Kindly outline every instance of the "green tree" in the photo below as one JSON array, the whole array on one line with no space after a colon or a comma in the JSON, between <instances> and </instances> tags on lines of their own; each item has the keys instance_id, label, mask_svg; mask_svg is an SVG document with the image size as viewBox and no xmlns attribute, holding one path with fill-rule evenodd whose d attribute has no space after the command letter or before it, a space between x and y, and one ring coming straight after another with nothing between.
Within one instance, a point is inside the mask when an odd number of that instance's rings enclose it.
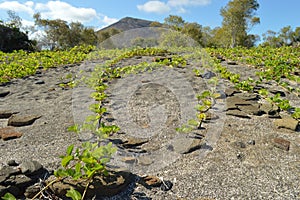
<instances>
[{"instance_id":1,"label":"green tree","mask_svg":"<svg viewBox=\"0 0 300 200\"><path fill-rule=\"evenodd\" d=\"M263 41L262 46L265 46L278 47L282 46L283 43L281 39L275 31L269 30L267 32L263 34L263 38L264 42Z\"/></svg>"},{"instance_id":2,"label":"green tree","mask_svg":"<svg viewBox=\"0 0 300 200\"><path fill-rule=\"evenodd\" d=\"M292 35L292 44L295 45L299 45L300 43L300 27L296 27L295 30Z\"/></svg>"},{"instance_id":3,"label":"green tree","mask_svg":"<svg viewBox=\"0 0 300 200\"><path fill-rule=\"evenodd\" d=\"M291 45L293 40L293 31L291 27L292 26L287 26L282 28L281 29L279 35L280 39L283 41L283 45Z\"/></svg>"},{"instance_id":4,"label":"green tree","mask_svg":"<svg viewBox=\"0 0 300 200\"><path fill-rule=\"evenodd\" d=\"M57 49L66 49L71 48L75 46L84 44L91 45L96 45L97 39L96 35L93 29L84 27L80 22L73 22L69 24L66 21L59 19L54 20L42 19L39 13L34 15L35 23L37 25L44 28L46 34L45 38L47 42L43 45L52 50Z\"/></svg>"},{"instance_id":5,"label":"green tree","mask_svg":"<svg viewBox=\"0 0 300 200\"><path fill-rule=\"evenodd\" d=\"M13 28L17 28L21 29L22 27L22 21L21 17L20 17L16 14L17 13L11 10L8 10L7 13L9 17L7 23L6 21L6 26Z\"/></svg>"},{"instance_id":6,"label":"green tree","mask_svg":"<svg viewBox=\"0 0 300 200\"><path fill-rule=\"evenodd\" d=\"M260 22L260 18L253 16L255 15L255 11L259 8L259 3L255 0L231 0L225 7L221 8L221 9L220 13L223 18L222 24L222 28L230 35L231 42L230 40L230 46L233 47L240 45L243 45L243 40L247 37L247 33L250 29L252 27Z\"/></svg>"},{"instance_id":7,"label":"green tree","mask_svg":"<svg viewBox=\"0 0 300 200\"><path fill-rule=\"evenodd\" d=\"M193 39L198 43L201 45L203 45L202 38L202 26L197 23L193 22L195 23L185 23L181 32L187 35Z\"/></svg>"},{"instance_id":8,"label":"green tree","mask_svg":"<svg viewBox=\"0 0 300 200\"><path fill-rule=\"evenodd\" d=\"M182 19L182 17L174 15L168 15L170 16L166 18L165 17L163 26L172 30L177 31L181 34L184 34L185 36L186 37L180 37L178 44L183 42L180 40L183 38L187 38L186 36L187 36L194 40L199 44L203 44L202 40L201 42L202 36L202 26L195 22L194 23L184 22L186 21ZM179 36L174 36L178 34L176 34L171 31L170 34L173 34L167 39L167 38L166 34L163 35L164 39L163 40L168 40L168 39L172 40L178 37ZM190 42L189 40L188 44Z\"/></svg>"},{"instance_id":9,"label":"green tree","mask_svg":"<svg viewBox=\"0 0 300 200\"><path fill-rule=\"evenodd\" d=\"M169 15L169 17L165 18L164 21L164 25L168 28L170 28L174 30L181 31L183 28L185 24L185 22L182 18L182 17L174 15Z\"/></svg>"},{"instance_id":10,"label":"green tree","mask_svg":"<svg viewBox=\"0 0 300 200\"><path fill-rule=\"evenodd\" d=\"M108 28L110 29L102 30L98 31L97 34L98 39L98 43L101 43L108 39L114 35L121 33L121 31L115 28Z\"/></svg>"},{"instance_id":11,"label":"green tree","mask_svg":"<svg viewBox=\"0 0 300 200\"><path fill-rule=\"evenodd\" d=\"M35 43L29 39L27 34L21 31L20 30L20 29L15 27L11 27L5 26L6 25L0 23L0 51L7 52L11 52L15 50L20 50L33 51L35 46Z\"/></svg>"}]
</instances>

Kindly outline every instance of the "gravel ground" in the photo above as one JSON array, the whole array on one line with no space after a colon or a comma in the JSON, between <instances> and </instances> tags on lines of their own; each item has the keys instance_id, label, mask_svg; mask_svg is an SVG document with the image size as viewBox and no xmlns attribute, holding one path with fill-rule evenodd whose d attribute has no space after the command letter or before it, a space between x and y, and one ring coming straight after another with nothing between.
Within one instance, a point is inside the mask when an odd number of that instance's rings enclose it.
<instances>
[{"instance_id":1,"label":"gravel ground","mask_svg":"<svg viewBox=\"0 0 300 200\"><path fill-rule=\"evenodd\" d=\"M212 145L213 149L209 151L198 150L190 154L183 155L175 161L169 162L163 158L158 159L155 163L160 168L156 168L147 174L160 177L164 180L169 180L174 184L171 190L166 192L157 188L149 189L137 184L130 199L223 199L300 199L300 139L299 132L276 128L273 123L275 119L271 119L266 116L254 116L249 119L244 119L226 115L222 124L214 123L209 124L204 132L208 135L215 131L220 131L213 140L217 143ZM64 153L67 146L71 144L80 145L79 137L73 133L67 132L67 127L74 123L72 101L73 89L63 89L57 85L63 81L62 77L70 73L77 74L79 70L79 66L49 69L36 75L13 81L9 84L0 87L0 89L10 90L10 95L0 99L0 110L9 110L31 115L42 115L32 126L20 127L16 129L24 134L21 138L7 141L0 140L1 162L5 163L9 160L13 159L19 162L23 160L37 160L48 169L56 169L60 163L58 156ZM177 70L184 75L195 91L207 83L202 80L194 80L189 72L189 70ZM281 137L291 142L290 151L285 151L274 146L273 141L274 137ZM125 61L124 65L139 62L150 58L135 58ZM229 87L230 84L224 81L223 88ZM0 125L5 126L6 121L2 119ZM42 80L46 84L35 84ZM162 162L167 162L167 165L162 165ZM245 76L246 70L242 70ZM137 101L131 105L137 105Z\"/></svg>"}]
</instances>

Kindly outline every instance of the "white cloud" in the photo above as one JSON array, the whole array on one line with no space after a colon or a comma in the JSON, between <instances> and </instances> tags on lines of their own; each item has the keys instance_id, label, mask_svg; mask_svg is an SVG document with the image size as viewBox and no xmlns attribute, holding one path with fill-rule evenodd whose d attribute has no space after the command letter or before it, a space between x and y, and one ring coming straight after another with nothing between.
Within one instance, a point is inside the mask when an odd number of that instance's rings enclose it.
<instances>
[{"instance_id":1,"label":"white cloud","mask_svg":"<svg viewBox=\"0 0 300 200\"><path fill-rule=\"evenodd\" d=\"M74 7L71 5L65 2L57 1L49 1L45 4L39 3L36 4L35 9L36 11L41 13L41 17L43 18L52 19L61 19L67 21L78 21L83 23L87 22L92 21L98 18L97 12L94 9L90 8L80 8Z\"/></svg>"},{"instance_id":2,"label":"white cloud","mask_svg":"<svg viewBox=\"0 0 300 200\"><path fill-rule=\"evenodd\" d=\"M150 13L156 13L161 14L169 12L171 9L166 3L159 1L148 1L148 2L142 5L139 5L137 6L138 10Z\"/></svg>"},{"instance_id":3,"label":"white cloud","mask_svg":"<svg viewBox=\"0 0 300 200\"><path fill-rule=\"evenodd\" d=\"M104 26L112 24L118 21L118 19L114 18L109 18L108 16L104 16L103 20L101 21L106 25Z\"/></svg>"},{"instance_id":4,"label":"white cloud","mask_svg":"<svg viewBox=\"0 0 300 200\"><path fill-rule=\"evenodd\" d=\"M5 1L1 3L0 4L0 9L7 10L11 10L17 12L23 12L27 13L31 15L34 13L32 1L28 1L23 4L18 2L19 1Z\"/></svg>"},{"instance_id":5,"label":"white cloud","mask_svg":"<svg viewBox=\"0 0 300 200\"><path fill-rule=\"evenodd\" d=\"M36 24L32 21L22 19L22 25L26 27L30 27L35 25Z\"/></svg>"},{"instance_id":6,"label":"white cloud","mask_svg":"<svg viewBox=\"0 0 300 200\"><path fill-rule=\"evenodd\" d=\"M137 6L138 10L150 13L156 13L161 14L170 12L173 8L174 9L179 13L185 13L186 11L185 7L194 6L204 6L210 4L212 0L169 0L166 2L160 1L156 0L158 1L149 1L142 5L139 5Z\"/></svg>"}]
</instances>

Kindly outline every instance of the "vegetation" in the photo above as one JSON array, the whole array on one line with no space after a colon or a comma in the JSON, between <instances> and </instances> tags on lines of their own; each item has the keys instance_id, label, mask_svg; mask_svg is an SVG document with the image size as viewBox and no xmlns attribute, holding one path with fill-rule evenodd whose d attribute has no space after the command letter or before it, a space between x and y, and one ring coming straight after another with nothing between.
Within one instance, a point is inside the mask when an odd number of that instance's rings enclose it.
<instances>
[{"instance_id":1,"label":"vegetation","mask_svg":"<svg viewBox=\"0 0 300 200\"><path fill-rule=\"evenodd\" d=\"M245 43L249 37L247 34L247 30L252 26L260 22L260 20L258 17L254 17L254 12L258 9L259 5L256 0L231 0L225 7L221 9L221 15L223 18L222 27L221 29L224 34L224 37L230 38L230 41L223 41L228 43L223 45L233 47L240 46L246 46Z\"/></svg>"},{"instance_id":2,"label":"vegetation","mask_svg":"<svg viewBox=\"0 0 300 200\"><path fill-rule=\"evenodd\" d=\"M65 21L59 19L53 20L42 19L38 12L34 17L36 25L43 27L46 34L44 38L41 39L42 45L43 47L51 50L60 49L68 49L77 46L85 44L86 45L96 45L97 39L96 35L93 29L84 27L80 22L73 22L69 24Z\"/></svg>"},{"instance_id":3,"label":"vegetation","mask_svg":"<svg viewBox=\"0 0 300 200\"><path fill-rule=\"evenodd\" d=\"M7 22L2 22L0 19L0 51L5 52L11 52L15 50L18 50L33 51L35 46L35 42L30 40L29 41L28 35L21 30L21 18L16 15L17 14L11 11L8 11L9 19Z\"/></svg>"},{"instance_id":4,"label":"vegetation","mask_svg":"<svg viewBox=\"0 0 300 200\"><path fill-rule=\"evenodd\" d=\"M0 82L7 82L14 78L21 78L26 76L35 74L37 69L41 68L42 69L46 69L60 66L70 64L74 64L79 63L85 59L90 51L91 51L96 47L90 46L83 46L79 47L77 46L67 51L52 51L46 50L39 52L28 52L21 50L10 53L4 53L0 51Z\"/></svg>"},{"instance_id":5,"label":"vegetation","mask_svg":"<svg viewBox=\"0 0 300 200\"><path fill-rule=\"evenodd\" d=\"M71 75L66 77L70 82L59 86L64 87L73 87L80 83L85 84L95 91L90 96L96 101L89 108L94 114L87 117L83 124L76 124L68 129L79 134L83 131L90 131L98 137L98 141L94 143L89 142L83 143L81 147L76 148L71 144L66 150L66 154L61 156L61 168L55 171L56 182L65 177L88 180L85 191L82 195L72 188L66 195L74 199L84 199L85 193L94 177L98 175L108 175L107 166L116 150L111 143L103 145L102 141L119 131L119 126L105 124L102 119L107 110L105 106L107 82L112 79L124 77L128 74L149 71L159 67L187 67L189 58L201 60L202 52L201 47L208 47L204 49L213 57L209 67L217 75L209 81L211 87L197 95L198 105L196 106L197 114L188 124L176 129L179 131L188 132L194 129L200 129L202 122L206 120L206 113L214 106L215 100L221 96L215 89L221 79L229 80L238 89L251 92L261 84L272 80L279 87L300 97L300 90L297 86L300 82L300 27L296 27L294 31L290 26L284 27L279 32L269 31L264 35L264 43L257 47L253 47L258 37L248 33L251 27L259 23L260 19L254 15L259 6L257 0L231 0L220 12L223 19L222 26L214 28L204 27L197 23L191 23L187 22L179 16L171 15L165 19L163 24L156 22L152 23L152 27L165 27L173 31L163 33L159 39L149 38L135 38L132 42L132 46L137 47L130 49L96 50L96 45L105 41L105 46L114 47L109 39L121 31L116 29L109 29L96 34L93 29L84 27L81 23L77 22L68 23L60 19L54 20L42 19L39 13L34 15L35 23L45 30L46 35L36 43L28 39L28 34L21 31L22 26L21 19L13 12L9 12L10 22L0 22L0 83L4 83L16 78L20 78L35 74L38 69L46 69L71 64L77 64L86 59L93 60L108 58L106 62L96 67L89 79L84 78L76 83ZM290 111L292 117L300 120L300 108L293 107L291 102L278 94L271 94L267 89L263 88L258 91L261 96L284 111ZM242 77L239 73L234 73L221 64L220 57L253 67L257 70L256 78ZM152 63L142 62L137 65L118 67L118 62L136 56L155 56ZM1 198L9 200L16 199L9 193ZM193 69L196 77L201 77L201 69ZM47 49L34 52L39 45ZM153 48L159 44L161 48ZM185 52L184 56L178 52Z\"/></svg>"}]
</instances>

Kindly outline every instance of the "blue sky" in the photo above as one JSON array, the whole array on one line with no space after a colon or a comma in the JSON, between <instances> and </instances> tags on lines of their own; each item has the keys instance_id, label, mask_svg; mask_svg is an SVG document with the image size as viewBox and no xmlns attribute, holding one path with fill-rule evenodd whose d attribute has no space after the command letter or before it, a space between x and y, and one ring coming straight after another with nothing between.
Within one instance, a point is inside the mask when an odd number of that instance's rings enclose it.
<instances>
[{"instance_id":1,"label":"blue sky","mask_svg":"<svg viewBox=\"0 0 300 200\"><path fill-rule=\"evenodd\" d=\"M192 22L196 22L204 26L209 26L213 28L221 25L222 19L220 15L220 8L227 4L229 0L143 0L84 0L70 1L72 0L54 1L27 1L21 0L17 1L0 0L0 19L7 20L7 10L13 10L24 19L24 24L32 24L33 20L32 17L33 13L40 12L43 18L52 19L59 18L68 21L79 21L88 26L92 26L96 28L101 28L110 24L122 18L127 16L157 21L163 22L163 19L170 15L180 15L185 21ZM261 18L261 23L252 29L251 33L260 35L268 30L278 31L283 27L289 25L293 28L300 26L300 0L258 0L260 7L256 14Z\"/></svg>"}]
</instances>

